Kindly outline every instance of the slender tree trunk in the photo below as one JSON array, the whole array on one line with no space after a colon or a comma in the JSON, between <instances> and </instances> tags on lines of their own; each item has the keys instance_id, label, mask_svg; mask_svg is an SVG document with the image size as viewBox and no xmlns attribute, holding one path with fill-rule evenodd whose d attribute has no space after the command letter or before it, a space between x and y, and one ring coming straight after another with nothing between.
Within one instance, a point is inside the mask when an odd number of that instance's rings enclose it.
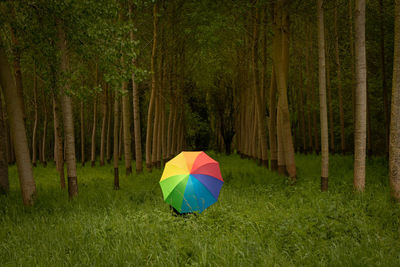
<instances>
[{"instance_id":1,"label":"slender tree trunk","mask_svg":"<svg viewBox=\"0 0 400 267\"><path fill-rule=\"evenodd\" d=\"M356 87L356 77L355 62L354 58L355 58L354 53L355 47L353 32L353 0L349 0L348 2L349 16L349 23L350 27L349 32L350 30L350 46L351 64L351 68L352 74L351 78L352 92L352 104L353 126L355 126L356 114L355 116L356 96L356 91L355 93Z\"/></svg>"},{"instance_id":2,"label":"slender tree trunk","mask_svg":"<svg viewBox=\"0 0 400 267\"><path fill-rule=\"evenodd\" d=\"M153 45L151 59L151 65L152 77L150 102L149 104L147 120L146 145L146 168L151 172L152 164L152 158L151 151L152 153L151 147L152 141L151 136L153 123L152 122L153 115L155 102L155 95L157 86L156 81L156 76L155 72L156 60L157 40L157 36L158 6L156 1L153 8Z\"/></svg>"},{"instance_id":3,"label":"slender tree trunk","mask_svg":"<svg viewBox=\"0 0 400 267\"><path fill-rule=\"evenodd\" d=\"M278 157L277 161L278 173L281 175L286 175L286 171L285 154L283 142L282 123L282 119L281 110L278 109L277 112L277 153Z\"/></svg>"},{"instance_id":4,"label":"slender tree trunk","mask_svg":"<svg viewBox=\"0 0 400 267\"><path fill-rule=\"evenodd\" d=\"M300 71L300 81L299 96L299 115L300 125L301 129L300 130L302 134L303 152L303 153L307 153L307 142L306 127L305 122L304 105L303 86L304 85L303 80L303 73L301 69Z\"/></svg>"},{"instance_id":5,"label":"slender tree trunk","mask_svg":"<svg viewBox=\"0 0 400 267\"><path fill-rule=\"evenodd\" d=\"M119 162L119 124L119 102L118 95L119 94L115 93L114 100L114 131L113 150L113 154L114 174L114 189L117 190L119 189L119 166L118 168Z\"/></svg>"},{"instance_id":6,"label":"slender tree trunk","mask_svg":"<svg viewBox=\"0 0 400 267\"><path fill-rule=\"evenodd\" d=\"M312 115L314 138L314 146L316 154L318 155L320 151L319 137L317 119L317 111L316 109L318 104L317 102L315 90L314 81L313 76L314 78L314 74L313 73L311 74L312 78L311 86L312 102Z\"/></svg>"},{"instance_id":7,"label":"slender tree trunk","mask_svg":"<svg viewBox=\"0 0 400 267\"><path fill-rule=\"evenodd\" d=\"M131 148L131 138L130 127L131 129L130 115L129 96L127 90L127 83L123 82L122 91L123 89L122 104L122 111L123 127L123 131L124 139L123 137L124 145L124 159L125 163L126 173L127 176L131 174L132 172L132 166L131 162L132 160L131 155L132 157Z\"/></svg>"},{"instance_id":8,"label":"slender tree trunk","mask_svg":"<svg viewBox=\"0 0 400 267\"><path fill-rule=\"evenodd\" d=\"M256 107L257 111L258 135L260 139L261 153L261 157L260 157L262 165L268 168L268 161L267 138L266 127L267 127L264 102L262 96L262 87L260 84L258 64L258 47L259 31L258 26L259 22L259 11L256 7L255 14L253 36L252 59L253 80L254 86Z\"/></svg>"},{"instance_id":9,"label":"slender tree trunk","mask_svg":"<svg viewBox=\"0 0 400 267\"><path fill-rule=\"evenodd\" d=\"M78 187L76 167L75 140L72 101L71 97L66 94L69 89L69 84L65 84L65 85L61 87L61 100L63 117L64 133L66 146L65 157L67 166L68 182L68 190L70 199L78 195ZM65 73L69 71L68 53L64 30L58 21L59 47L61 51L62 56L61 65L61 71Z\"/></svg>"},{"instance_id":10,"label":"slender tree trunk","mask_svg":"<svg viewBox=\"0 0 400 267\"><path fill-rule=\"evenodd\" d=\"M14 78L12 74L11 68L8 62L4 47L0 44L0 85L3 91L4 97L7 104L7 111L12 138L13 145L17 162L18 175L22 194L23 203L27 206L33 205L36 192L36 187L33 174L25 126L23 115L23 101L18 93L18 92Z\"/></svg>"},{"instance_id":11,"label":"slender tree trunk","mask_svg":"<svg viewBox=\"0 0 400 267\"><path fill-rule=\"evenodd\" d=\"M385 57L385 40L384 15L384 7L383 0L379 0L380 24L380 45L381 67L382 82L383 96L384 119L385 129L385 152L388 153L389 149L389 133L390 113L389 106L388 91L386 81L386 70Z\"/></svg>"},{"instance_id":12,"label":"slender tree trunk","mask_svg":"<svg viewBox=\"0 0 400 267\"><path fill-rule=\"evenodd\" d=\"M398 203L400 200L400 0L395 0L395 9L394 52L393 77L392 88L391 118L390 133L389 158L389 172L391 191L391 195Z\"/></svg>"},{"instance_id":13,"label":"slender tree trunk","mask_svg":"<svg viewBox=\"0 0 400 267\"><path fill-rule=\"evenodd\" d=\"M326 77L325 46L324 21L323 0L318 0L318 9L317 13L318 17L318 36L319 58L319 84L320 106L320 113L321 135L321 191L328 191L328 181L329 159L328 127L327 109L326 96Z\"/></svg>"},{"instance_id":14,"label":"slender tree trunk","mask_svg":"<svg viewBox=\"0 0 400 267\"><path fill-rule=\"evenodd\" d=\"M37 135L38 115L38 111L37 94L37 84L36 69L36 65L34 62L34 73L33 82L34 106L34 124L32 134L32 164L35 168L37 165L37 143L36 139Z\"/></svg>"},{"instance_id":15,"label":"slender tree trunk","mask_svg":"<svg viewBox=\"0 0 400 267\"><path fill-rule=\"evenodd\" d=\"M273 66L272 71L271 77L270 96L270 133L269 137L270 141L270 150L271 156L270 154L271 162L271 169L275 171L279 170L278 169L278 163L277 142L277 114L276 103L277 105L276 96L277 92L276 83L275 70Z\"/></svg>"},{"instance_id":16,"label":"slender tree trunk","mask_svg":"<svg viewBox=\"0 0 400 267\"><path fill-rule=\"evenodd\" d=\"M135 72L132 72L132 97L134 125L134 132L135 146L136 168L136 173L141 173L142 171L142 154L141 137L140 114L140 110L139 97L138 90L136 82L136 77ZM130 37L131 41L134 41L133 29L130 32ZM132 65L136 66L135 58L133 58L132 61ZM132 5L130 5L130 13L132 10Z\"/></svg>"},{"instance_id":17,"label":"slender tree trunk","mask_svg":"<svg viewBox=\"0 0 400 267\"><path fill-rule=\"evenodd\" d=\"M97 118L97 94L94 98L93 113L93 122L92 126L91 143L91 167L93 167L95 166L96 148L96 136Z\"/></svg>"},{"instance_id":18,"label":"slender tree trunk","mask_svg":"<svg viewBox=\"0 0 400 267\"><path fill-rule=\"evenodd\" d=\"M5 102L4 100L3 112L2 116L3 115L2 119L4 124L5 129L6 143L7 163L10 165L12 162L12 153L11 148L12 144L10 136L10 131L9 131L7 115L6 114ZM1 91L0 92L1 95ZM1 87L0 89L1 90Z\"/></svg>"},{"instance_id":19,"label":"slender tree trunk","mask_svg":"<svg viewBox=\"0 0 400 267\"><path fill-rule=\"evenodd\" d=\"M372 156L372 147L371 130L371 119L370 114L371 116L370 109L370 101L368 95L368 84L367 87L367 156L370 157Z\"/></svg>"},{"instance_id":20,"label":"slender tree trunk","mask_svg":"<svg viewBox=\"0 0 400 267\"><path fill-rule=\"evenodd\" d=\"M46 99L45 94L43 89L43 98L44 102L43 109L44 117L43 128L42 145L42 151L41 156L42 154L41 160L43 167L47 167L46 152L46 143L47 131L48 115L47 117Z\"/></svg>"},{"instance_id":21,"label":"slender tree trunk","mask_svg":"<svg viewBox=\"0 0 400 267\"><path fill-rule=\"evenodd\" d=\"M102 111L102 122L101 131L100 150L100 166L104 166L105 152L105 145L106 133L107 113L107 102L108 92L107 94L108 85L102 90L104 90L103 92Z\"/></svg>"},{"instance_id":22,"label":"slender tree trunk","mask_svg":"<svg viewBox=\"0 0 400 267\"><path fill-rule=\"evenodd\" d=\"M365 183L365 168L366 146L366 126L367 120L366 116L367 110L367 89L366 87L367 75L365 43L365 0L356 0L355 11L355 58L356 82L357 84L355 98L356 102L355 109L355 134L354 141L355 139L354 156L354 186L356 191L364 192Z\"/></svg>"},{"instance_id":23,"label":"slender tree trunk","mask_svg":"<svg viewBox=\"0 0 400 267\"><path fill-rule=\"evenodd\" d=\"M336 75L338 92L339 109L340 121L340 125L341 147L341 153L345 153L346 149L345 130L344 115L343 104L342 89L341 70L341 66L339 54L339 37L338 33L337 16L337 12L338 0L336 0L335 4L334 17L335 42L335 55L337 71Z\"/></svg>"},{"instance_id":24,"label":"slender tree trunk","mask_svg":"<svg viewBox=\"0 0 400 267\"><path fill-rule=\"evenodd\" d=\"M17 94L22 103L22 113L24 121L25 123L26 117L25 106L24 102L23 89L23 85L21 68L20 64L21 56L21 50L19 42L16 36L16 32L14 27L12 25L11 28L11 36L12 46L13 60L14 58L13 64L15 81L17 90ZM13 9L12 12L12 16L15 16L14 11Z\"/></svg>"},{"instance_id":25,"label":"slender tree trunk","mask_svg":"<svg viewBox=\"0 0 400 267\"><path fill-rule=\"evenodd\" d=\"M9 182L8 171L7 150L7 146L6 141L7 137L6 135L7 133L5 127L6 121L4 120L3 109L2 105L1 92L0 93L0 194L7 194L9 191Z\"/></svg>"},{"instance_id":26,"label":"slender tree trunk","mask_svg":"<svg viewBox=\"0 0 400 267\"><path fill-rule=\"evenodd\" d=\"M111 161L111 140L110 142L111 136L111 120L112 108L113 102L112 104L111 99L113 99L111 90L110 92L109 90L109 95L107 98L109 110L108 111L107 127L106 146L106 154L107 162L110 163Z\"/></svg>"},{"instance_id":27,"label":"slender tree trunk","mask_svg":"<svg viewBox=\"0 0 400 267\"><path fill-rule=\"evenodd\" d=\"M330 149L331 153L335 153L335 146L334 125L334 117L333 113L332 96L332 89L330 79L330 69L329 54L329 50L326 44L325 48L326 48L325 58L326 64L326 83L327 99L329 114L329 126L330 124L329 131L329 137ZM322 140L321 139L321 144L322 144ZM321 146L321 151L322 149L322 145ZM322 126L321 124L321 128L322 130Z\"/></svg>"},{"instance_id":28,"label":"slender tree trunk","mask_svg":"<svg viewBox=\"0 0 400 267\"><path fill-rule=\"evenodd\" d=\"M120 117L119 132L119 142L118 147L119 145L118 156L119 160L123 159L122 158L123 146L122 147L123 141L123 122L122 113ZM120 104L121 106L121 103Z\"/></svg>"},{"instance_id":29,"label":"slender tree trunk","mask_svg":"<svg viewBox=\"0 0 400 267\"><path fill-rule=\"evenodd\" d=\"M313 108L312 89L312 85L311 78L312 80L311 69L311 61L310 59L311 55L310 47L311 47L310 43L312 42L311 34L308 34L308 39L307 41L308 45L306 51L306 72L308 76L307 83L306 82L307 94L307 106L306 104L307 110L307 124L308 134L309 152L313 152L315 151L313 139L312 116Z\"/></svg>"},{"instance_id":30,"label":"slender tree trunk","mask_svg":"<svg viewBox=\"0 0 400 267\"><path fill-rule=\"evenodd\" d=\"M153 167L157 167L156 164L157 158L158 140L159 120L159 99L158 92L156 92L155 107L154 121L152 137L152 158L151 163Z\"/></svg>"},{"instance_id":31,"label":"slender tree trunk","mask_svg":"<svg viewBox=\"0 0 400 267\"><path fill-rule=\"evenodd\" d=\"M84 116L84 104L83 100L81 100L80 105L80 124L81 142L81 163L83 167L85 164L85 133Z\"/></svg>"},{"instance_id":32,"label":"slender tree trunk","mask_svg":"<svg viewBox=\"0 0 400 267\"><path fill-rule=\"evenodd\" d=\"M55 155L57 171L58 171L60 175L60 179L61 189L65 189L65 179L64 168L63 147L63 142L60 124L59 115L59 104L55 97L53 92L53 108L54 126L55 148Z\"/></svg>"},{"instance_id":33,"label":"slender tree trunk","mask_svg":"<svg viewBox=\"0 0 400 267\"><path fill-rule=\"evenodd\" d=\"M278 93L279 91L278 100L278 104L277 108L278 112L278 123L281 123L281 134L285 160L286 170L293 183L296 181L296 168L294 156L294 150L291 130L289 108L288 109L287 89L288 66L289 56L289 43L288 28L289 26L287 10L287 0L279 0L275 7L275 32L274 43L275 51L279 52L274 54L274 64L276 73ZM278 143L279 141L279 131L278 133Z\"/></svg>"}]
</instances>

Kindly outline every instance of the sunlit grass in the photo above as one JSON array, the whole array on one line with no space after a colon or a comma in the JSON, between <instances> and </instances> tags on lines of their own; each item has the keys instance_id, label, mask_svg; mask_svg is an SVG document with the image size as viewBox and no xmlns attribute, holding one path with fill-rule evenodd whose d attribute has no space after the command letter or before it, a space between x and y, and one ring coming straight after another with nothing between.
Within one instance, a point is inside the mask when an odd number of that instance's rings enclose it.
<instances>
[{"instance_id":1,"label":"sunlit grass","mask_svg":"<svg viewBox=\"0 0 400 267\"><path fill-rule=\"evenodd\" d=\"M93 168L89 166L78 169L79 195L74 202L68 201L67 192L60 189L58 177L53 164L46 168L38 167L34 170L39 194L34 208L23 208L15 167L10 167L11 191L8 197L0 196L0 265L50 266L75 265L165 265L174 266L186 264L231 266L282 265L327 265L332 266L361 265L377 265L394 266L400 264L399 219L399 206L390 201L386 161L380 158L368 160L366 190L365 194L354 194L352 188L352 157L331 155L330 169L329 192L320 193L320 157L313 155L298 155L296 159L298 168L298 183L291 187L286 179L261 167L249 160L243 160L236 156L227 156L210 153L220 164L225 183L222 188L219 201L197 217L182 218L172 216L168 206L163 201L158 182L162 170L127 177L121 174L121 190L113 191L113 170L111 165ZM121 163L121 173L125 172Z\"/></svg>"}]
</instances>

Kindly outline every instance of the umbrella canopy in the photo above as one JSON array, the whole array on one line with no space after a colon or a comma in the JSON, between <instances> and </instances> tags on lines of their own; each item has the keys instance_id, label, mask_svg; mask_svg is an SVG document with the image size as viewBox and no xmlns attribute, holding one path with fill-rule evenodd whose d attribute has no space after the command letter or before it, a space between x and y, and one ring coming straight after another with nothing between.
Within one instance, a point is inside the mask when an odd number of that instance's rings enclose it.
<instances>
[{"instance_id":1,"label":"umbrella canopy","mask_svg":"<svg viewBox=\"0 0 400 267\"><path fill-rule=\"evenodd\" d=\"M201 212L208 207L217 201L219 193L223 183L218 162L214 160L205 153L201 151L188 152L184 151L166 163L160 182L160 184L165 202L172 206L181 213L197 212Z\"/></svg>"}]
</instances>

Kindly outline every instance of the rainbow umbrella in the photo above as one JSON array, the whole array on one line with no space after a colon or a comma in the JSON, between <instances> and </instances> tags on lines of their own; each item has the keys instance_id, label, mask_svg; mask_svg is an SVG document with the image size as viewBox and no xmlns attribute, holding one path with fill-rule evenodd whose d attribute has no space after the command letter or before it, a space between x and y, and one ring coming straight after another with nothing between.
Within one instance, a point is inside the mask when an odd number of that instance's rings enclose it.
<instances>
[{"instance_id":1,"label":"rainbow umbrella","mask_svg":"<svg viewBox=\"0 0 400 267\"><path fill-rule=\"evenodd\" d=\"M160 184L165 202L171 205L180 213L201 212L208 207L217 201L219 193L223 183L218 162L213 159L203 152L188 152L184 151L166 163L160 182Z\"/></svg>"}]
</instances>

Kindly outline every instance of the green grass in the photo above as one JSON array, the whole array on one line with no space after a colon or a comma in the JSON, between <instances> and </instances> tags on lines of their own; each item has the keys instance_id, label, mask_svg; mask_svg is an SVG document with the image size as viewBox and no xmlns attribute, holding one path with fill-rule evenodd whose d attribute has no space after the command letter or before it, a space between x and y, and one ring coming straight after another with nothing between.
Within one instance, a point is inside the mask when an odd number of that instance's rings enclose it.
<instances>
[{"instance_id":1,"label":"green grass","mask_svg":"<svg viewBox=\"0 0 400 267\"><path fill-rule=\"evenodd\" d=\"M290 186L287 179L269 171L248 160L243 160L236 156L227 156L210 153L220 164L225 182L218 202L196 217L185 218L172 216L168 206L163 201L158 182L161 175L161 170L127 177L121 175L121 190L113 191L113 171L110 165L93 168L89 166L78 169L79 195L75 201L68 201L67 193L59 188L58 176L53 164L45 168L39 167L35 169L38 197L34 208L23 208L15 167L10 168L11 191L8 197L0 196L0 265L48 266L97 265L148 265L165 266L190 265L209 266L269 266L273 265L288 266L292 265L361 266L370 265L395 266L400 264L399 218L400 212L399 206L390 201L387 173L387 162L380 158L368 159L366 189L365 194L354 194L352 188L352 158L348 156L331 156L330 169L329 192L320 193L320 157L313 155L297 155L298 181L295 186Z\"/></svg>"}]
</instances>

